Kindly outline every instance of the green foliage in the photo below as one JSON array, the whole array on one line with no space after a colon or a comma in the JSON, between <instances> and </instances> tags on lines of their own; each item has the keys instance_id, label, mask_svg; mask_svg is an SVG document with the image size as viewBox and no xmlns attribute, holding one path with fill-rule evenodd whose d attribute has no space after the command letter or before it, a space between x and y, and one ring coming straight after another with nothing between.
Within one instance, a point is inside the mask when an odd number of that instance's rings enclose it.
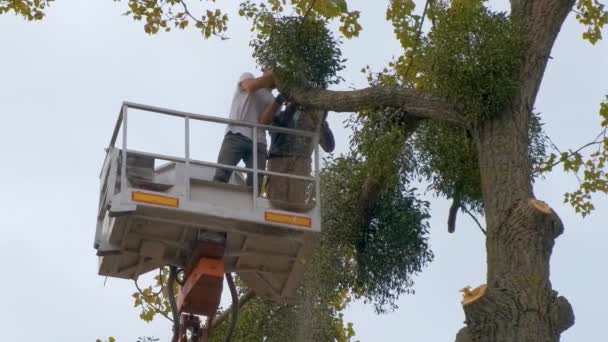
<instances>
[{"instance_id":1,"label":"green foliage","mask_svg":"<svg viewBox=\"0 0 608 342\"><path fill-rule=\"evenodd\" d=\"M518 87L518 74L523 58L522 54L524 45L522 35L506 14L492 12L479 1L460 1L453 3L451 7L436 11L436 24L429 34L420 57L425 59L425 63L420 71L426 79L418 83L419 88L430 91L451 101L469 121L474 126L481 120L490 118L506 108L512 96Z\"/></svg>"},{"instance_id":2,"label":"green foliage","mask_svg":"<svg viewBox=\"0 0 608 342\"><path fill-rule=\"evenodd\" d=\"M595 208L592 202L592 195L599 192L604 193L608 193L608 95L605 101L600 104L599 112L601 119L601 124L602 130L593 141L574 151L552 153L539 168L539 172L544 172L551 171L557 165L562 164L564 171L572 173L576 175L579 182L579 188L564 195L564 202L569 204L579 213L584 217L591 213ZM582 150L589 149L593 149L589 154L584 154Z\"/></svg>"},{"instance_id":3,"label":"green foliage","mask_svg":"<svg viewBox=\"0 0 608 342\"><path fill-rule=\"evenodd\" d=\"M254 49L253 55L259 65L274 69L277 76L285 86L306 84L312 86L325 88L330 84L338 83L341 79L338 75L339 71L343 69L343 62L338 43L326 26L325 21L309 17L284 17L277 19L272 19L270 26L261 32L251 44Z\"/></svg>"},{"instance_id":4,"label":"green foliage","mask_svg":"<svg viewBox=\"0 0 608 342\"><path fill-rule=\"evenodd\" d=\"M477 149L473 141L464 129L457 128L441 122L434 122L426 121L416 132L417 159L419 163L419 172L431 183L430 188L436 192L449 198L457 198L465 206L481 213L482 205L482 200L479 165L477 154Z\"/></svg>"},{"instance_id":5,"label":"green foliage","mask_svg":"<svg viewBox=\"0 0 608 342\"><path fill-rule=\"evenodd\" d=\"M234 339L240 341L352 341L355 335L352 324L344 322L341 312L350 300L351 295L372 302L379 313L395 307L395 302L399 295L413 292L412 277L434 258L428 244L427 203L417 200L404 175L413 169L411 151L405 143L404 124L398 115L389 116L382 112L367 112L348 123L355 130L352 141L352 150L348 155L338 157L328 161L322 172L322 213L323 227L319 244L312 259L308 265L298 298L293 305L279 305L255 299L241 310ZM363 221L359 205L365 182L370 176L382 183L378 200L369 212L369 222ZM225 327L225 323L215 333L212 341L221 341Z\"/></svg>"},{"instance_id":6,"label":"green foliage","mask_svg":"<svg viewBox=\"0 0 608 342\"><path fill-rule=\"evenodd\" d=\"M329 20L332 19L339 19L340 25L338 29L346 38L357 37L362 28L358 21L360 17L360 11L349 11L346 0L269 0L263 1L247 0L240 3L240 8L239 15L247 18L253 20L253 25L252 30L257 30L262 33L264 33L270 18L286 17L286 13L291 13L301 17L311 15Z\"/></svg>"},{"instance_id":7,"label":"green foliage","mask_svg":"<svg viewBox=\"0 0 608 342\"><path fill-rule=\"evenodd\" d=\"M529 138L528 151L529 162L532 170L539 169L546 159L548 154L547 147L550 140L543 128L544 124L542 121L539 113L532 113L529 120L528 140ZM532 171L531 177L533 180L540 175Z\"/></svg>"},{"instance_id":8,"label":"green foliage","mask_svg":"<svg viewBox=\"0 0 608 342\"><path fill-rule=\"evenodd\" d=\"M344 277L345 287L351 289L356 296L364 298L374 304L378 312L383 312L390 308L395 308L394 302L402 293L412 293L412 277L434 258L427 241L428 233L428 203L418 200L414 190L409 184L412 173L415 168L412 149L406 144L406 128L399 111L383 110L362 113L348 123L353 130L350 155L335 158L324 169L323 188L325 196L323 203L324 231L330 241L330 246L340 246L344 265L354 271L349 275ZM362 198L372 181L379 190L376 202L363 214L361 204L374 199Z\"/></svg>"},{"instance_id":9,"label":"green foliage","mask_svg":"<svg viewBox=\"0 0 608 342\"><path fill-rule=\"evenodd\" d=\"M114 337L110 336L106 341L102 341L101 339L96 339L96 342L116 342L116 339Z\"/></svg>"},{"instance_id":10,"label":"green foliage","mask_svg":"<svg viewBox=\"0 0 608 342\"><path fill-rule=\"evenodd\" d=\"M277 304L257 298L250 301L239 313L239 317L233 340L238 341L293 341L295 340L352 342L355 334L351 323L345 323L341 313L349 299L348 292L338 285L342 277L341 273L334 271L340 267L339 263L341 254L330 248L319 248L308 264L308 269L297 300L293 305ZM170 310L166 289L168 274L167 268L161 268L162 273L155 277L155 283L133 294L135 301L135 306L141 308L140 318L148 322L152 321L159 315L168 319ZM223 341L227 321L214 330L211 341ZM240 288L241 295L246 291L237 277L237 284Z\"/></svg>"},{"instance_id":11,"label":"green foliage","mask_svg":"<svg viewBox=\"0 0 608 342\"><path fill-rule=\"evenodd\" d=\"M39 20L43 19L45 15L44 10L55 0L0 0L0 15L11 11L15 14L23 17L29 21Z\"/></svg>"},{"instance_id":12,"label":"green foliage","mask_svg":"<svg viewBox=\"0 0 608 342\"><path fill-rule=\"evenodd\" d=\"M347 121L347 126L353 131L350 143L352 158L361 161L365 161L365 176L371 178L387 187L395 186L399 181L398 175L413 170L414 166L412 160L412 150L407 148L404 141L406 137L406 127L403 121L402 112L389 109L362 112Z\"/></svg>"},{"instance_id":13,"label":"green foliage","mask_svg":"<svg viewBox=\"0 0 608 342\"><path fill-rule=\"evenodd\" d=\"M598 40L602 39L601 29L608 23L608 12L605 8L605 5L596 0L577 0L576 5L577 13L576 18L579 22L587 27L587 29L582 35L583 39L588 40L591 44L595 44Z\"/></svg>"},{"instance_id":14,"label":"green foliage","mask_svg":"<svg viewBox=\"0 0 608 342\"><path fill-rule=\"evenodd\" d=\"M169 267L163 267L159 270L159 274L154 277L154 283L132 294L134 301L134 307L140 308L140 318L147 322L152 322L156 315L160 315L170 320L172 319L169 316L171 309L166 285L169 273ZM174 293L177 294L178 292L177 284L174 284Z\"/></svg>"},{"instance_id":15,"label":"green foliage","mask_svg":"<svg viewBox=\"0 0 608 342\"><path fill-rule=\"evenodd\" d=\"M473 140L466 130L441 122L426 121L416 132L415 141L418 166L418 170L430 183L430 189L441 195L459 200L462 205L471 210L482 213L482 203L481 182L477 148ZM547 153L546 148L548 139L543 130L540 116L532 113L529 120L528 136L529 140L528 156L531 167L536 168L545 161ZM533 179L541 174L537 173L532 175Z\"/></svg>"},{"instance_id":16,"label":"green foliage","mask_svg":"<svg viewBox=\"0 0 608 342\"><path fill-rule=\"evenodd\" d=\"M412 275L420 271L433 257L428 245L427 203L416 200L412 189L408 189L406 180L388 176L388 171L374 163L366 161L377 160L365 151L356 157L352 155L340 157L328 162L322 173L323 228L319 245L308 265L296 302L291 305L274 304L255 298L240 311L234 339L238 341L332 341L344 342L353 341L355 335L352 323L345 323L341 312L349 302L351 294L372 301L380 313L389 307L394 308L394 303L399 294L412 292ZM379 202L371 211L371 223L364 225L357 206L365 177L370 172L387 173L387 184L381 193ZM215 331L211 341L222 341L226 326L225 322ZM374 129L378 135L381 129L396 131L390 124L381 128L369 128L362 130L371 136ZM363 119L357 123L370 125L368 119ZM403 150L403 144L393 149L399 153ZM370 113L369 118L381 117ZM395 167L404 169L396 162Z\"/></svg>"},{"instance_id":17,"label":"green foliage","mask_svg":"<svg viewBox=\"0 0 608 342\"><path fill-rule=\"evenodd\" d=\"M419 273L433 258L428 241L428 203L418 200L413 190L407 187L407 182L401 182L397 187L383 192L371 213L373 217L368 226L362 227L357 247L357 271L353 291L363 297L374 303L378 312L383 312L387 306L393 309L397 308L395 302L402 293L414 293L412 276Z\"/></svg>"},{"instance_id":18,"label":"green foliage","mask_svg":"<svg viewBox=\"0 0 608 342\"><path fill-rule=\"evenodd\" d=\"M343 273L335 270L341 270L342 253L336 251L336 246L329 247L328 234L322 233L320 244L316 249L312 257L307 261L304 279L294 303L288 304L278 304L258 298L254 298L239 311L239 317L233 337L234 341L274 341L278 342L289 341L352 342L355 335L353 324L345 322L341 313L349 301L349 292L342 285ZM211 341L223 341L228 322L226 321L215 329ZM237 281L241 294L247 290Z\"/></svg>"},{"instance_id":19,"label":"green foliage","mask_svg":"<svg viewBox=\"0 0 608 342\"><path fill-rule=\"evenodd\" d=\"M418 31L421 21L421 16L413 14L415 8L415 4L413 0L391 0L386 13L386 19L392 23L396 37L400 42L402 46L406 51L414 48L417 43Z\"/></svg>"},{"instance_id":20,"label":"green foliage","mask_svg":"<svg viewBox=\"0 0 608 342\"><path fill-rule=\"evenodd\" d=\"M361 190L362 177L367 171L364 161L349 157L340 157L330 162L324 170L322 178L323 192L323 228L320 243L308 265L296 303L289 305L275 304L255 298L240 311L234 339L238 341L331 341L346 342L353 341L355 334L352 323L345 323L341 313L349 302L350 294L373 301L379 311L384 311L388 305L394 308L394 302L399 294L412 292L412 275L420 271L422 267L432 259L427 242L426 203L418 201L413 197L412 190L402 187L388 187L382 194L380 200L373 210L371 224L363 226L356 206ZM224 323L215 330L212 341L222 341L228 323Z\"/></svg>"},{"instance_id":21,"label":"green foliage","mask_svg":"<svg viewBox=\"0 0 608 342\"><path fill-rule=\"evenodd\" d=\"M380 313L392 307L400 294L413 292L412 277L434 258L428 244L428 203L419 200L411 182L419 174L430 180L434 191L446 196L460 199L463 205L481 211L480 174L475 146L467 130L429 121L423 122L412 140L408 136L401 111L385 108L361 113L348 123L354 129L350 153L329 161L323 173L323 231L319 247L311 260L295 305L281 305L255 299L241 311L235 338L239 341L352 341L355 335L352 324L344 322L342 312L353 296L371 301ZM505 109L518 86L517 78L523 57L524 46L521 32L506 14L490 12L484 5L484 0L433 1L427 14L432 23L431 32L419 40L418 33L422 20L412 0L390 0L386 15L405 52L369 81L387 85L411 87L443 97L455 104L468 122L468 129L472 132L481 121L490 119ZM274 68L284 82L323 87L339 82L343 63L339 43L326 27L331 20L340 20L339 31L347 38L357 36L361 30L359 11L350 11L345 0L241 0L239 15L252 20L257 36L253 42L254 56L261 65ZM584 216L594 208L590 197L597 192L608 193L608 102L603 102L600 109L603 130L596 140L584 146L597 148L587 156L579 150L551 155L534 175L551 169L561 163L566 171L582 175L579 189L565 195L565 200ZM191 13L185 0L127 0L129 9L125 14L138 21L144 21L144 31L149 34L194 26L206 38L217 36L222 38L227 30L228 16L214 6L215 0L201 1L210 7ZM149 322L159 315L169 318L170 308L165 284L168 270L163 267L154 284L133 295L135 307L141 308L140 318ZM582 37L594 44L603 37L601 31L608 21L608 12L598 0L576 0L577 19L588 28ZM51 0L0 0L0 14L12 12L29 20L41 20ZM529 159L536 166L546 153L546 141L538 115L531 115L529 122ZM361 213L362 196L372 181L380 191L366 212ZM223 340L226 324L217 329L212 341ZM138 341L158 341L149 337L140 337ZM285 13L295 13L296 17L285 17Z\"/></svg>"},{"instance_id":22,"label":"green foliage","mask_svg":"<svg viewBox=\"0 0 608 342\"><path fill-rule=\"evenodd\" d=\"M270 341L275 342L290 341L351 342L355 335L352 323L345 323L343 315L339 312L343 310L348 300L347 292L339 292L332 288L334 281L328 284L316 281L316 277L326 270L309 267L304 284L300 290L298 299L292 304L277 304L257 298L253 299L239 311L239 316L233 337L233 341ZM210 340L212 342L223 341L228 322L225 322L215 329ZM318 265L320 261L316 260L310 263ZM314 258L324 258L319 253ZM329 277L323 280L331 280Z\"/></svg>"},{"instance_id":23,"label":"green foliage","mask_svg":"<svg viewBox=\"0 0 608 342\"><path fill-rule=\"evenodd\" d=\"M448 3L439 2L427 12L433 22L430 32L418 42L415 35L417 22L413 14L413 6L407 1L392 1L388 14L398 13L414 19L391 19L405 49L404 54L392 62L381 73L374 75L368 72L368 78L372 84L405 86L431 92L452 102L467 121L467 129L440 122L424 121L416 131L415 138L416 171L429 181L431 190L448 197L458 199L464 207L482 212L482 200L479 165L475 142L468 131L475 130L482 120L486 120L506 109L518 86L518 74L522 61L523 41L521 33L504 13L495 13L487 9L482 0L461 0ZM546 139L539 116L532 114L529 121L528 133L529 139L529 157L532 165L538 165L546 156Z\"/></svg>"},{"instance_id":24,"label":"green foliage","mask_svg":"<svg viewBox=\"0 0 608 342\"><path fill-rule=\"evenodd\" d=\"M137 21L145 21L144 27L144 31L149 34L154 34L162 30L169 32L173 28L185 29L192 23L201 33L204 38L208 38L212 36L217 36L224 38L223 33L227 30L228 16L219 9L206 9L203 14L194 15L188 8L185 0L128 0L128 4L129 10L123 14L130 16Z\"/></svg>"}]
</instances>

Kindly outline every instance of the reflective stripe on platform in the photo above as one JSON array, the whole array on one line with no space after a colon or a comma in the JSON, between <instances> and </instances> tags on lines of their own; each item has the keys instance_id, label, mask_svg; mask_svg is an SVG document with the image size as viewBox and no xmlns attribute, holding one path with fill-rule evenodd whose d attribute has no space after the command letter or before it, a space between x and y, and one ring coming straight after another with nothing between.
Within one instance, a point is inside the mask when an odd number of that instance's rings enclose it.
<instances>
[{"instance_id":1,"label":"reflective stripe on platform","mask_svg":"<svg viewBox=\"0 0 608 342\"><path fill-rule=\"evenodd\" d=\"M300 226L310 228L312 223L311 218L306 216L293 215L270 211L266 211L264 217L265 221L277 223L287 224Z\"/></svg>"}]
</instances>

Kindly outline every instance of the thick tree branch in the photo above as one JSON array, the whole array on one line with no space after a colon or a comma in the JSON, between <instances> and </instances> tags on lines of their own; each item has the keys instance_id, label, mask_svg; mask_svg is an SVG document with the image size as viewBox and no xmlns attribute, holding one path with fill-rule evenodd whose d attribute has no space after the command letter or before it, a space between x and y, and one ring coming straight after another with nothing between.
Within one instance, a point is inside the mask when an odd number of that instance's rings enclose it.
<instances>
[{"instance_id":1,"label":"thick tree branch","mask_svg":"<svg viewBox=\"0 0 608 342\"><path fill-rule=\"evenodd\" d=\"M532 33L538 37L547 37L556 36L562 23L566 16L573 8L576 0L511 0L511 9L513 16L529 24L533 24L533 22L538 22L535 24L539 28L544 28Z\"/></svg>"},{"instance_id":2,"label":"thick tree branch","mask_svg":"<svg viewBox=\"0 0 608 342\"><path fill-rule=\"evenodd\" d=\"M513 18L519 25L523 26L527 41L526 62L521 74L522 84L519 96L524 98L527 106L531 110L536 98L552 48L565 19L575 4L575 0L511 0L511 10Z\"/></svg>"},{"instance_id":3,"label":"thick tree branch","mask_svg":"<svg viewBox=\"0 0 608 342\"><path fill-rule=\"evenodd\" d=\"M487 232L483 227L479 221L475 216L475 215L468 210L469 209L464 208L463 209L472 219L477 225L481 232L485 235L487 235Z\"/></svg>"},{"instance_id":4,"label":"thick tree branch","mask_svg":"<svg viewBox=\"0 0 608 342\"><path fill-rule=\"evenodd\" d=\"M533 196L531 177L532 172L528 158L528 134L529 120L544 74L553 45L564 21L573 6L575 0L511 0L512 16L514 21L522 30L526 44L523 63L519 75L520 86L510 101L511 105L494 118L483 123L477 133L480 156L480 167L482 178L482 188L488 233L501 221L506 209L511 207L514 202Z\"/></svg>"},{"instance_id":5,"label":"thick tree branch","mask_svg":"<svg viewBox=\"0 0 608 342\"><path fill-rule=\"evenodd\" d=\"M289 90L289 98L311 109L321 109L338 112L357 112L362 110L387 107L400 108L411 116L422 119L431 119L440 120L461 126L465 125L464 119L454 109L450 104L443 100L418 91L399 87L374 86L363 89L347 91L334 91L330 90L297 88Z\"/></svg>"}]
</instances>

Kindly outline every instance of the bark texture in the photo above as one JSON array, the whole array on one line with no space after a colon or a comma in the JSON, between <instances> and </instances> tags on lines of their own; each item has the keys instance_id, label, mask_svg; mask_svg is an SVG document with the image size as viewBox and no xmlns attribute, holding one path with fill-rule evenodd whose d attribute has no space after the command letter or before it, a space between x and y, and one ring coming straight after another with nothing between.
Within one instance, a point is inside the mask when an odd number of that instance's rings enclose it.
<instances>
[{"instance_id":1,"label":"bark texture","mask_svg":"<svg viewBox=\"0 0 608 342\"><path fill-rule=\"evenodd\" d=\"M507 214L503 223L494 229L489 231L487 240L488 252L492 253L494 260L488 260L488 266L493 265L492 273L488 272L488 291L479 300L464 306L467 327L463 328L457 335L456 342L496 342L519 341L551 342L558 341L560 334L574 323L574 317L571 306L564 297L560 297L551 288L549 277L549 262L555 238L563 232L563 225L558 216L544 203L535 199L517 200Z\"/></svg>"},{"instance_id":2,"label":"bark texture","mask_svg":"<svg viewBox=\"0 0 608 342\"><path fill-rule=\"evenodd\" d=\"M524 28L527 45L526 55L520 75L520 88L511 101L511 107L496 117L483 123L476 133L478 145L482 190L488 232L486 242L488 272L487 277L488 292L479 300L465 306L466 326L456 336L456 342L483 341L554 342L559 341L561 333L574 324L574 313L568 301L553 290L549 279L550 261L555 239L563 232L563 225L557 214L542 202L534 199L528 155L528 129L529 120L551 51L562 24L573 5L574 0L512 0L512 18Z\"/></svg>"},{"instance_id":3,"label":"bark texture","mask_svg":"<svg viewBox=\"0 0 608 342\"><path fill-rule=\"evenodd\" d=\"M363 89L348 91L337 91L309 88L289 89L289 98L311 109L321 109L339 112L355 112L370 109L391 107L400 108L413 117L424 119L434 119L449 122L460 126L464 126L464 120L454 109L452 105L442 99L414 90L400 87L374 86Z\"/></svg>"}]
</instances>

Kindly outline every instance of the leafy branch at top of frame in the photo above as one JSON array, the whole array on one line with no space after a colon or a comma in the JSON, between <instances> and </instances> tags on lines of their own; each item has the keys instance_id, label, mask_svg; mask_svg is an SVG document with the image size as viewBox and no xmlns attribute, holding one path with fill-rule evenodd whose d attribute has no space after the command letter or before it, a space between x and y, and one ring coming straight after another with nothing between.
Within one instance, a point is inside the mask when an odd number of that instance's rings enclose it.
<instances>
[{"instance_id":1,"label":"leafy branch at top of frame","mask_svg":"<svg viewBox=\"0 0 608 342\"><path fill-rule=\"evenodd\" d=\"M128 0L128 4L129 10L123 14L127 16L131 16L135 21L145 21L144 27L144 31L149 34L155 34L162 30L168 32L175 28L183 30L192 24L195 28L199 30L205 39L215 36L223 40L228 38L224 34L227 30L228 16L219 9L206 9L204 13L196 15L190 10L185 0Z\"/></svg>"},{"instance_id":2,"label":"leafy branch at top of frame","mask_svg":"<svg viewBox=\"0 0 608 342\"><path fill-rule=\"evenodd\" d=\"M21 16L29 21L35 21L43 19L45 15L44 10L55 0L0 0L0 15L5 13L12 12L16 15Z\"/></svg>"},{"instance_id":3,"label":"leafy branch at top of frame","mask_svg":"<svg viewBox=\"0 0 608 342\"><path fill-rule=\"evenodd\" d=\"M298 17L305 18L312 17L325 20L338 20L340 23L338 29L341 34L347 38L357 37L363 27L359 24L360 12L356 10L349 10L346 0L269 0L265 1L247 0L240 3L239 11L239 15L247 19L252 21L252 31L256 31L260 34L264 35L268 33L271 27L269 24L275 20L286 17Z\"/></svg>"}]
</instances>

